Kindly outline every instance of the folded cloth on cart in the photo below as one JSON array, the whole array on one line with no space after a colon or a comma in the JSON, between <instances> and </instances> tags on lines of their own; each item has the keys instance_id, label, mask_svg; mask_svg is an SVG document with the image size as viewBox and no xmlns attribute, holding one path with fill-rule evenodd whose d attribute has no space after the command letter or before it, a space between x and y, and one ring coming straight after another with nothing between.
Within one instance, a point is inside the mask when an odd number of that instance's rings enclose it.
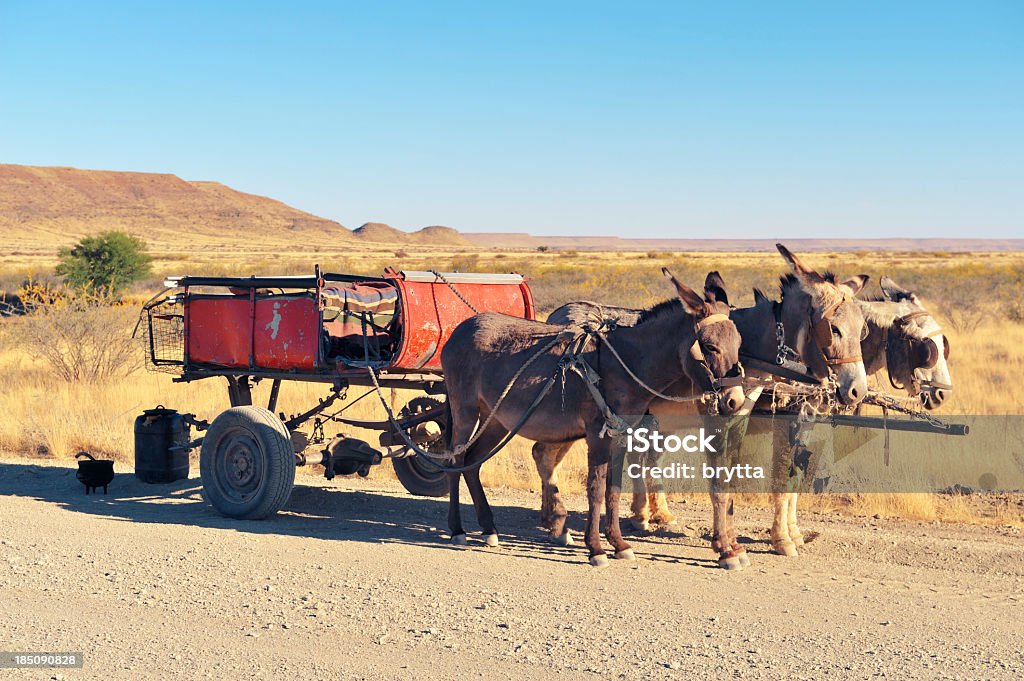
<instances>
[{"instance_id":1,"label":"folded cloth on cart","mask_svg":"<svg viewBox=\"0 0 1024 681\"><path fill-rule=\"evenodd\" d=\"M394 320L398 305L398 290L388 283L367 282L327 287L321 291L324 298L324 322L329 334L334 337L342 337L368 334L372 336L386 332Z\"/></svg>"}]
</instances>

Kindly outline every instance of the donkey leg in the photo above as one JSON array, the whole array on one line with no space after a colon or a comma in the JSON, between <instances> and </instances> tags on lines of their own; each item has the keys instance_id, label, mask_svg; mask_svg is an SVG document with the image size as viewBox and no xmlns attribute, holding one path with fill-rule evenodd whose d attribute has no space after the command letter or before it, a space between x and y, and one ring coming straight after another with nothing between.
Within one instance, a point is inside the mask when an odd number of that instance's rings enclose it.
<instances>
[{"instance_id":1,"label":"donkey leg","mask_svg":"<svg viewBox=\"0 0 1024 681\"><path fill-rule=\"evenodd\" d=\"M654 492L648 493L648 505L651 510L650 514L651 522L660 525L670 525L676 522L676 518L669 509L666 495L664 491L659 490Z\"/></svg>"},{"instance_id":2,"label":"donkey leg","mask_svg":"<svg viewBox=\"0 0 1024 681\"><path fill-rule=\"evenodd\" d=\"M735 499L732 493L728 493L729 498L726 509L726 529L732 551L737 557L742 567L749 567L750 560L744 547L738 543L738 535L735 528Z\"/></svg>"},{"instance_id":3,"label":"donkey leg","mask_svg":"<svg viewBox=\"0 0 1024 681\"><path fill-rule=\"evenodd\" d=\"M630 524L634 529L645 533L651 531L650 522L648 496L643 487L644 483L642 479L634 480L634 488L630 509Z\"/></svg>"},{"instance_id":4,"label":"donkey leg","mask_svg":"<svg viewBox=\"0 0 1024 681\"><path fill-rule=\"evenodd\" d=\"M718 489L715 479L710 481L709 493L712 509L712 527L711 546L714 551L721 551L727 544L727 538L725 535L725 524L724 515L726 499L725 494Z\"/></svg>"},{"instance_id":5,"label":"donkey leg","mask_svg":"<svg viewBox=\"0 0 1024 681\"><path fill-rule=\"evenodd\" d=\"M799 493L791 493L787 511L787 523L790 536L795 546L799 547L804 545L804 537L797 523L797 508Z\"/></svg>"},{"instance_id":6,"label":"donkey leg","mask_svg":"<svg viewBox=\"0 0 1024 681\"><path fill-rule=\"evenodd\" d=\"M749 560L745 561L742 559L730 533L729 520L729 508L731 504L731 493L720 491L714 483L711 492L713 515L712 549L719 553L718 562L719 567L729 570L740 570L749 565ZM744 559L746 552L742 552Z\"/></svg>"},{"instance_id":7,"label":"donkey leg","mask_svg":"<svg viewBox=\"0 0 1024 681\"><path fill-rule=\"evenodd\" d=\"M466 443L472 435L478 416L478 410L471 404L460 405L453 394L449 397L452 420L452 429L449 446L454 449L457 445ZM448 473L449 491L449 506L448 521L452 544L463 545L467 543L462 523L459 496L461 473ZM459 466L465 459L464 455L456 457L454 463Z\"/></svg>"},{"instance_id":8,"label":"donkey leg","mask_svg":"<svg viewBox=\"0 0 1024 681\"><path fill-rule=\"evenodd\" d=\"M553 513L553 490L557 488L557 474L551 465L551 460L546 443L536 442L532 448L532 454L541 482L541 497L540 522L542 527L550 529Z\"/></svg>"},{"instance_id":9,"label":"donkey leg","mask_svg":"<svg viewBox=\"0 0 1024 681\"><path fill-rule=\"evenodd\" d=\"M479 525L483 531L485 542L488 546L497 546L499 542L492 511L485 494L480 478L480 467L476 466L463 472L463 476L471 496ZM465 464L470 465L478 462L500 443L509 432L495 421L477 440L465 455ZM487 414L481 413L481 418L487 419Z\"/></svg>"},{"instance_id":10,"label":"donkey leg","mask_svg":"<svg viewBox=\"0 0 1024 681\"><path fill-rule=\"evenodd\" d=\"M646 477L641 475L632 481L633 490L630 511L630 523L633 529L646 533L651 530L649 522L650 518ZM639 463L642 455L632 452L627 455L630 464Z\"/></svg>"},{"instance_id":11,"label":"donkey leg","mask_svg":"<svg viewBox=\"0 0 1024 681\"><path fill-rule=\"evenodd\" d=\"M772 494L774 510L771 532L771 544L775 553L790 557L798 555L795 544L789 534L788 517L788 510L790 493L776 493Z\"/></svg>"},{"instance_id":12,"label":"donkey leg","mask_svg":"<svg viewBox=\"0 0 1024 681\"><path fill-rule=\"evenodd\" d=\"M792 450L788 424L781 423L774 426L773 433L772 477L773 522L771 528L771 545L774 552L781 555L790 556L798 555L789 533L788 522L788 492L793 461Z\"/></svg>"},{"instance_id":13,"label":"donkey leg","mask_svg":"<svg viewBox=\"0 0 1024 681\"><path fill-rule=\"evenodd\" d=\"M620 486L613 482L606 485L605 503L606 509L606 537L615 550L614 556L616 559L635 560L635 555L629 544L622 537L619 513L619 507L621 492Z\"/></svg>"},{"instance_id":14,"label":"donkey leg","mask_svg":"<svg viewBox=\"0 0 1024 681\"><path fill-rule=\"evenodd\" d=\"M458 545L466 545L467 541L465 532L462 525L461 513L459 499L461 474L457 473L448 473L447 477L449 484L449 505L448 522L452 543Z\"/></svg>"},{"instance_id":15,"label":"donkey leg","mask_svg":"<svg viewBox=\"0 0 1024 681\"><path fill-rule=\"evenodd\" d=\"M550 536L555 543L565 546L573 545L573 540L569 531L565 529L567 511L562 500L557 483L557 469L572 446L573 441L560 443L536 443L533 449L534 458L542 479L542 488L549 515L544 519L544 511L542 506L542 522L546 528L550 530ZM540 454L538 459L538 449Z\"/></svg>"},{"instance_id":16,"label":"donkey leg","mask_svg":"<svg viewBox=\"0 0 1024 681\"><path fill-rule=\"evenodd\" d=\"M472 498L478 520L483 532L485 542L488 546L495 547L499 545L497 529L494 522L493 513L487 500L486 495L480 480L479 469L475 469L463 473Z\"/></svg>"},{"instance_id":17,"label":"donkey leg","mask_svg":"<svg viewBox=\"0 0 1024 681\"><path fill-rule=\"evenodd\" d=\"M608 463L606 461L600 464L594 463L589 466L587 485L588 501L588 514L584 540L589 550L590 557L589 562L593 567L604 567L608 565L608 559L602 546L600 534L600 523L605 494Z\"/></svg>"}]
</instances>

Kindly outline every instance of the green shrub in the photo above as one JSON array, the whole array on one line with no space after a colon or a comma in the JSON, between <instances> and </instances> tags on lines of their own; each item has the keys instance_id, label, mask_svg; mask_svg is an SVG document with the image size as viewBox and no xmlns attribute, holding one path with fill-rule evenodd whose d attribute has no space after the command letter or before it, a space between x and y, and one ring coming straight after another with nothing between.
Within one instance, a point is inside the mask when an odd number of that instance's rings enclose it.
<instances>
[{"instance_id":1,"label":"green shrub","mask_svg":"<svg viewBox=\"0 0 1024 681\"><path fill-rule=\"evenodd\" d=\"M122 232L108 231L97 235L85 237L72 248L60 251L60 262L55 272L64 278L68 285L74 288L89 288L119 291L150 274L152 258L146 252L146 243L139 238Z\"/></svg>"}]
</instances>

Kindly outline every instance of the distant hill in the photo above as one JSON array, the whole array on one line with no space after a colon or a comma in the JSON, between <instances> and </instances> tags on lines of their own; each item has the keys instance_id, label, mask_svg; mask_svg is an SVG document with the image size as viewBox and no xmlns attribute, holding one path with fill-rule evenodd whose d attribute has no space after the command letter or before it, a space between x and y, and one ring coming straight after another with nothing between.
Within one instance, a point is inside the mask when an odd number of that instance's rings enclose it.
<instances>
[{"instance_id":1,"label":"distant hill","mask_svg":"<svg viewBox=\"0 0 1024 681\"><path fill-rule=\"evenodd\" d=\"M353 230L353 235L359 239L372 242L387 243L402 243L407 234L385 223L369 222Z\"/></svg>"},{"instance_id":2,"label":"distant hill","mask_svg":"<svg viewBox=\"0 0 1024 681\"><path fill-rule=\"evenodd\" d=\"M471 247L474 245L472 241L452 227L435 225L429 226L408 234L409 238L413 243L429 245L445 245Z\"/></svg>"},{"instance_id":3,"label":"distant hill","mask_svg":"<svg viewBox=\"0 0 1024 681\"><path fill-rule=\"evenodd\" d=\"M240 192L217 182L187 181L171 174L86 170L64 167L43 167L0 165L0 234L5 242L26 245L51 244L57 246L73 243L83 235L109 229L117 229L136 234L156 243L176 243L187 249L189 235L203 236L228 242L241 238L274 241L294 241L297 234L352 240L352 233L341 224L296 209L270 198Z\"/></svg>"},{"instance_id":4,"label":"distant hill","mask_svg":"<svg viewBox=\"0 0 1024 681\"><path fill-rule=\"evenodd\" d=\"M472 243L453 228L444 226L429 226L413 232L405 232L385 223L371 222L363 225L353 231L353 235L358 239L369 242L393 244L414 244L436 246L452 246L473 247Z\"/></svg>"},{"instance_id":5,"label":"distant hill","mask_svg":"<svg viewBox=\"0 0 1024 681\"><path fill-rule=\"evenodd\" d=\"M445 246L473 248L473 244L452 228L434 225L409 233L379 222L369 222L352 231L337 222L305 212L270 198L244 193L217 182L184 180L171 174L76 169L68 167L41 167L0 164L0 244L12 250L48 250L72 244L85 235L115 228L140 236L159 248L182 249L217 245L317 243L324 240L394 246Z\"/></svg>"},{"instance_id":6,"label":"distant hill","mask_svg":"<svg viewBox=\"0 0 1024 681\"><path fill-rule=\"evenodd\" d=\"M777 238L753 239L645 239L599 236L536 236L523 232L468 233L435 224L410 233L381 222L369 222L351 232L337 221L325 219L266 197L241 192L218 182L184 180L171 174L91 170L62 167L42 167L0 164L0 249L7 253L52 251L74 243L85 235L113 228L139 235L158 249L181 250L259 245L277 248L284 245L361 242L378 246L534 250L541 248L569 250L628 251L773 251ZM783 239L791 249L805 251L899 250L910 251L995 251L1024 250L1024 239Z\"/></svg>"}]
</instances>

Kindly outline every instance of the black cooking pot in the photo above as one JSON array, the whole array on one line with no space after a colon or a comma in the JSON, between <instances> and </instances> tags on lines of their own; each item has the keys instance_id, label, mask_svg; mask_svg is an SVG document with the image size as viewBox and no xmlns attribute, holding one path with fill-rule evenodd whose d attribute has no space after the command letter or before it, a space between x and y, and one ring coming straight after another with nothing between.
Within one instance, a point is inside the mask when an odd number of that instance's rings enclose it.
<instances>
[{"instance_id":1,"label":"black cooking pot","mask_svg":"<svg viewBox=\"0 0 1024 681\"><path fill-rule=\"evenodd\" d=\"M107 487L114 477L113 460L98 460L90 454L85 452L80 452L75 457L79 459L87 456L87 460L78 460L77 479L85 485L87 494L96 489L103 486L103 493L107 494Z\"/></svg>"}]
</instances>

